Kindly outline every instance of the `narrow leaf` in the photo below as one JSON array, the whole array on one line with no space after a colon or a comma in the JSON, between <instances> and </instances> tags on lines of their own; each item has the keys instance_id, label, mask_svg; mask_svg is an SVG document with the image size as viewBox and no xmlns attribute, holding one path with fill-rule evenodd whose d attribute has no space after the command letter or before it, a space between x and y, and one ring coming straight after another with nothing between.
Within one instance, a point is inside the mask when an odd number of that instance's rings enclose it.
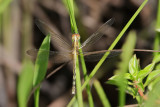
<instances>
[{"instance_id":1,"label":"narrow leaf","mask_svg":"<svg viewBox=\"0 0 160 107\"><path fill-rule=\"evenodd\" d=\"M102 87L99 81L98 80L94 80L94 86L99 96L104 107L110 107L110 104L108 100Z\"/></svg>"},{"instance_id":2,"label":"narrow leaf","mask_svg":"<svg viewBox=\"0 0 160 107\"><path fill-rule=\"evenodd\" d=\"M46 36L41 45L40 50L48 50L48 54L46 51L44 55L43 51L39 51L37 57L35 65L34 76L33 81L33 85L34 87L40 84L41 82L45 77L47 69L48 61L49 54L50 44L50 35ZM37 89L34 94L35 103L35 107L39 107L39 92L40 88L37 88ZM43 58L43 60L40 59Z\"/></svg>"},{"instance_id":3,"label":"narrow leaf","mask_svg":"<svg viewBox=\"0 0 160 107\"><path fill-rule=\"evenodd\" d=\"M17 89L18 103L19 107L27 107L27 103L29 95L30 91L31 92L33 81L34 66L33 66L32 62L28 61L25 61L23 64L22 70L20 75L19 76Z\"/></svg>"},{"instance_id":4,"label":"narrow leaf","mask_svg":"<svg viewBox=\"0 0 160 107\"><path fill-rule=\"evenodd\" d=\"M139 79L143 80L143 78L144 78L153 70L155 63L152 63L150 64L143 69L144 70L139 71L138 76Z\"/></svg>"},{"instance_id":5,"label":"narrow leaf","mask_svg":"<svg viewBox=\"0 0 160 107\"><path fill-rule=\"evenodd\" d=\"M130 61L129 64L129 73L134 77L132 78L136 79L138 72L139 67L137 66L139 66L139 62L136 57L136 55L134 55Z\"/></svg>"},{"instance_id":6,"label":"narrow leaf","mask_svg":"<svg viewBox=\"0 0 160 107\"><path fill-rule=\"evenodd\" d=\"M144 88L146 86L156 78L159 76L160 76L160 70L154 70L156 71L152 71L148 76L146 81L144 85Z\"/></svg>"},{"instance_id":7,"label":"narrow leaf","mask_svg":"<svg viewBox=\"0 0 160 107\"><path fill-rule=\"evenodd\" d=\"M35 65L34 78L33 82L33 86L35 86L39 84L44 78L45 77L48 63L49 52L50 46L50 36L49 35L44 38L46 39L44 39L42 44L41 45L40 49L38 50L48 50L48 54L46 51L44 55L43 51L39 51L37 57ZM39 60L42 58L43 58L43 60Z\"/></svg>"}]
</instances>

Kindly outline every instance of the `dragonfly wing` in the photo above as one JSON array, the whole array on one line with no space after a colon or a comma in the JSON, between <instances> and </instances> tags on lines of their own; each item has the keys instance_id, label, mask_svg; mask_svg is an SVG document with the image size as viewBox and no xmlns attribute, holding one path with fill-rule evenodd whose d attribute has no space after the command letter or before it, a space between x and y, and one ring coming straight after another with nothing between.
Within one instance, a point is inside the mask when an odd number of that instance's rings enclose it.
<instances>
[{"instance_id":1,"label":"dragonfly wing","mask_svg":"<svg viewBox=\"0 0 160 107\"><path fill-rule=\"evenodd\" d=\"M50 24L46 24L46 23L40 20L36 20L36 22L35 22L38 27L42 32L42 33L46 34L44 35L50 34L51 36L52 41L55 47L59 47L64 50L69 51L72 49L71 45L68 44L68 43L63 36L56 34L53 29L51 25Z\"/></svg>"},{"instance_id":2,"label":"dragonfly wing","mask_svg":"<svg viewBox=\"0 0 160 107\"><path fill-rule=\"evenodd\" d=\"M86 61L99 61L106 52L110 52L109 56L107 58L115 57L116 56L121 55L119 54L123 51L120 49L117 49L113 50L104 50L100 51L88 52L84 52L84 57ZM160 51L154 50L139 49L133 49L134 52L140 52L151 53L155 52L160 53Z\"/></svg>"},{"instance_id":3,"label":"dragonfly wing","mask_svg":"<svg viewBox=\"0 0 160 107\"><path fill-rule=\"evenodd\" d=\"M84 55L85 61L91 61L89 62L94 61L98 61L103 57L106 52L110 52L110 53L107 58L107 59L110 58L120 55L121 51L122 50L109 50L111 51L107 50L102 50L102 51L88 52L84 52Z\"/></svg>"},{"instance_id":4,"label":"dragonfly wing","mask_svg":"<svg viewBox=\"0 0 160 107\"><path fill-rule=\"evenodd\" d=\"M33 49L31 49L27 51L27 54L32 57L36 59L36 58L38 54L39 51L41 55L42 56L40 60L44 60L47 54L49 53L49 60L50 60L54 63L61 63L70 61L72 58L70 53L62 52L53 51L43 50Z\"/></svg>"},{"instance_id":5,"label":"dragonfly wing","mask_svg":"<svg viewBox=\"0 0 160 107\"><path fill-rule=\"evenodd\" d=\"M82 48L89 45L93 44L103 36L105 31L106 31L108 27L112 25L114 21L114 18L112 18L105 23L94 33L86 40L83 42L80 48Z\"/></svg>"}]
</instances>

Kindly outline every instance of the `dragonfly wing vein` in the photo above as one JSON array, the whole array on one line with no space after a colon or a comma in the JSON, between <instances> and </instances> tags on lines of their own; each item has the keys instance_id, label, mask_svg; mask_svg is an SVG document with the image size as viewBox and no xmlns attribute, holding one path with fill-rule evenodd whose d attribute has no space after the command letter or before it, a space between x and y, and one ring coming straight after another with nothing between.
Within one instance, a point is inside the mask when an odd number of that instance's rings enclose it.
<instances>
[{"instance_id":1,"label":"dragonfly wing vein","mask_svg":"<svg viewBox=\"0 0 160 107\"><path fill-rule=\"evenodd\" d=\"M63 36L60 35L55 33L53 29L50 24L46 24L46 23L40 20L36 20L36 24L38 27L42 32L42 33L46 34L44 35L50 34L51 36L52 41L55 47L59 47L64 50L69 51L72 49L71 45L68 44L68 43Z\"/></svg>"},{"instance_id":2,"label":"dragonfly wing vein","mask_svg":"<svg viewBox=\"0 0 160 107\"><path fill-rule=\"evenodd\" d=\"M27 51L27 54L35 59L36 59L36 58L38 54L39 51L42 57L40 57L42 58L38 60L44 60L48 52L49 54L49 60L50 60L54 63L61 63L70 61L72 58L72 57L71 53L67 52L69 53L65 52L51 51L45 50L31 49Z\"/></svg>"},{"instance_id":3,"label":"dragonfly wing vein","mask_svg":"<svg viewBox=\"0 0 160 107\"><path fill-rule=\"evenodd\" d=\"M83 42L80 48L82 48L89 45L93 44L97 41L104 35L105 31L105 29L106 31L108 27L110 27L113 23L114 22L114 18L112 18L105 23L94 33L85 41Z\"/></svg>"},{"instance_id":4,"label":"dragonfly wing vein","mask_svg":"<svg viewBox=\"0 0 160 107\"><path fill-rule=\"evenodd\" d=\"M109 57L108 55L107 59L110 58L117 56L122 52L120 50L116 50L115 52L115 50L111 51L107 50L103 50L101 51L88 52L84 52L84 55L85 61L93 62L94 61L98 61L103 57L106 52L110 52Z\"/></svg>"}]
</instances>

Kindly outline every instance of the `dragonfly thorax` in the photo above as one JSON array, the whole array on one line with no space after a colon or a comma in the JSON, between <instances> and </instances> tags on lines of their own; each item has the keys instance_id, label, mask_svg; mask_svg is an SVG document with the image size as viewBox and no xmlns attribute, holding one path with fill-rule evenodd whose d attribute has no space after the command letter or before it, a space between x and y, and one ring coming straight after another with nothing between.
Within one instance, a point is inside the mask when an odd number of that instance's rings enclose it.
<instances>
[{"instance_id":1,"label":"dragonfly thorax","mask_svg":"<svg viewBox=\"0 0 160 107\"><path fill-rule=\"evenodd\" d=\"M73 50L72 54L74 55L78 53L79 45L80 35L78 34L73 34L72 37L72 44Z\"/></svg>"}]
</instances>

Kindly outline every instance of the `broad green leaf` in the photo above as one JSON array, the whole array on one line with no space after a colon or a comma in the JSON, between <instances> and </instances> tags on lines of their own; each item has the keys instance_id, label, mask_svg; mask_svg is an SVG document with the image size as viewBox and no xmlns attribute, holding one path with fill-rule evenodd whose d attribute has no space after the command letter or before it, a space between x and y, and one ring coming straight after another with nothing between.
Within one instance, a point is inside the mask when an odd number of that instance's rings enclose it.
<instances>
[{"instance_id":1,"label":"broad green leaf","mask_svg":"<svg viewBox=\"0 0 160 107\"><path fill-rule=\"evenodd\" d=\"M156 79L154 80L148 85L148 89L151 90L152 90L156 83L157 84L160 80L159 76L158 78L154 78Z\"/></svg>"},{"instance_id":2,"label":"broad green leaf","mask_svg":"<svg viewBox=\"0 0 160 107\"><path fill-rule=\"evenodd\" d=\"M136 95L135 96L135 92L133 88L129 86L127 86L126 91L127 93L133 96L134 99Z\"/></svg>"},{"instance_id":3,"label":"broad green leaf","mask_svg":"<svg viewBox=\"0 0 160 107\"><path fill-rule=\"evenodd\" d=\"M156 78L160 76L160 70L155 70L153 71L149 74L145 83L144 86L145 87Z\"/></svg>"},{"instance_id":4,"label":"broad green leaf","mask_svg":"<svg viewBox=\"0 0 160 107\"><path fill-rule=\"evenodd\" d=\"M39 84L44 78L46 74L47 68L48 63L49 51L48 52L47 54L47 51L44 53L42 52L44 51L39 51L37 56L35 66L34 75L33 86L35 86ZM48 50L50 49L50 36L49 35L44 38L46 39L44 39L42 44L41 45L40 49L38 50ZM40 59L43 58L43 60Z\"/></svg>"},{"instance_id":5,"label":"broad green leaf","mask_svg":"<svg viewBox=\"0 0 160 107\"><path fill-rule=\"evenodd\" d=\"M133 79L130 73L125 73L124 76L124 78L129 80L133 80Z\"/></svg>"},{"instance_id":6,"label":"broad green leaf","mask_svg":"<svg viewBox=\"0 0 160 107\"><path fill-rule=\"evenodd\" d=\"M139 62L136 57L136 55L134 55L131 59L129 63L129 72L132 76L135 80L137 77L138 72L139 68Z\"/></svg>"},{"instance_id":7,"label":"broad green leaf","mask_svg":"<svg viewBox=\"0 0 160 107\"><path fill-rule=\"evenodd\" d=\"M158 63L157 65L156 63L155 70L159 70L160 68L160 63Z\"/></svg>"},{"instance_id":8,"label":"broad green leaf","mask_svg":"<svg viewBox=\"0 0 160 107\"><path fill-rule=\"evenodd\" d=\"M144 106L145 107L159 107L159 105L157 101L159 101L160 95L160 81L158 81L153 88L148 94L148 99L145 101Z\"/></svg>"},{"instance_id":9,"label":"broad green leaf","mask_svg":"<svg viewBox=\"0 0 160 107\"><path fill-rule=\"evenodd\" d=\"M157 28L156 31L160 33L160 28Z\"/></svg>"},{"instance_id":10,"label":"broad green leaf","mask_svg":"<svg viewBox=\"0 0 160 107\"><path fill-rule=\"evenodd\" d=\"M33 83L33 79L34 67L31 61L25 61L23 64L22 70L19 76L17 89L18 103L19 107L27 107L27 104L28 98L30 94L32 87Z\"/></svg>"},{"instance_id":11,"label":"broad green leaf","mask_svg":"<svg viewBox=\"0 0 160 107\"><path fill-rule=\"evenodd\" d=\"M125 79L121 79L124 77L119 75L115 75L110 78L109 79L106 83L118 86L121 87L119 86L124 87L126 86L123 84L127 84L127 81Z\"/></svg>"},{"instance_id":12,"label":"broad green leaf","mask_svg":"<svg viewBox=\"0 0 160 107\"><path fill-rule=\"evenodd\" d=\"M156 55L154 57L153 62L157 63L160 62L160 54L156 53Z\"/></svg>"},{"instance_id":13,"label":"broad green leaf","mask_svg":"<svg viewBox=\"0 0 160 107\"><path fill-rule=\"evenodd\" d=\"M150 64L144 68L144 69L139 71L138 76L138 78L141 82L143 79L144 78L153 70L155 63L152 63Z\"/></svg>"},{"instance_id":14,"label":"broad green leaf","mask_svg":"<svg viewBox=\"0 0 160 107\"><path fill-rule=\"evenodd\" d=\"M105 83L118 86L117 82L119 82L117 80L113 79L109 80Z\"/></svg>"},{"instance_id":15,"label":"broad green leaf","mask_svg":"<svg viewBox=\"0 0 160 107\"><path fill-rule=\"evenodd\" d=\"M140 104L142 103L142 99L141 96L136 96L136 99L139 105Z\"/></svg>"}]
</instances>

